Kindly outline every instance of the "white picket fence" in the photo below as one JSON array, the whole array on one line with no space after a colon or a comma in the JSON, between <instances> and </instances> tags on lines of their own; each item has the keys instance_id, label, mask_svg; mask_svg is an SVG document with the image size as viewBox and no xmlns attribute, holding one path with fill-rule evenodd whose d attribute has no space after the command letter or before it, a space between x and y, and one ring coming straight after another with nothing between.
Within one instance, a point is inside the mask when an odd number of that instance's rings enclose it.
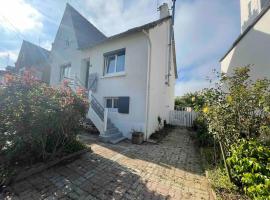
<instances>
[{"instance_id":1,"label":"white picket fence","mask_svg":"<svg viewBox=\"0 0 270 200\"><path fill-rule=\"evenodd\" d=\"M170 116L169 120L171 125L174 125L184 127L192 127L193 123L193 122L196 118L198 114L194 111L184 111L172 110L174 111L170 111Z\"/></svg>"}]
</instances>

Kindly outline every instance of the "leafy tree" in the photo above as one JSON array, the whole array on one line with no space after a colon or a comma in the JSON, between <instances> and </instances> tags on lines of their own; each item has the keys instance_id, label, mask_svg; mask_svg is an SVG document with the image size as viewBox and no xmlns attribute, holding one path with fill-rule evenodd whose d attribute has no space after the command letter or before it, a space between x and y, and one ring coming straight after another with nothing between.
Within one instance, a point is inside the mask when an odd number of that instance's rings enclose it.
<instances>
[{"instance_id":1,"label":"leafy tree","mask_svg":"<svg viewBox=\"0 0 270 200\"><path fill-rule=\"evenodd\" d=\"M204 94L203 96L201 92L196 92L192 93L188 93L181 97L176 97L175 100L175 108L178 109L189 107L193 108L195 110L199 110L204 104Z\"/></svg>"},{"instance_id":2,"label":"leafy tree","mask_svg":"<svg viewBox=\"0 0 270 200\"><path fill-rule=\"evenodd\" d=\"M222 75L220 82L216 88L207 90L204 92L206 93L205 104L203 110L204 115L207 120L209 130L224 146L227 153L229 150L230 146L238 141L238 139L244 138L248 140L254 138L258 138L263 133L268 134L270 123L269 119L270 103L270 89L269 91L270 81L266 79L262 79L251 82L249 74L250 70L249 67L241 67L235 69L234 73L230 76Z\"/></svg>"}]
</instances>

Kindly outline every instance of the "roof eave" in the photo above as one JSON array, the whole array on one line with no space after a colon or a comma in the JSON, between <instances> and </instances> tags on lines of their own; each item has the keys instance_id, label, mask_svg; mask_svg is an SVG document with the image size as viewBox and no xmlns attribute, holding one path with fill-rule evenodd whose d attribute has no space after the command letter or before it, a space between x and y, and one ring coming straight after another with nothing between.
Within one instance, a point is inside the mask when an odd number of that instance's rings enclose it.
<instances>
[{"instance_id":1,"label":"roof eave","mask_svg":"<svg viewBox=\"0 0 270 200\"><path fill-rule=\"evenodd\" d=\"M270 8L270 3L257 17L252 24L249 25L242 34L240 34L233 44L225 54L219 61L220 62L222 62L226 57L237 45L245 36L260 20L268 11Z\"/></svg>"}]
</instances>

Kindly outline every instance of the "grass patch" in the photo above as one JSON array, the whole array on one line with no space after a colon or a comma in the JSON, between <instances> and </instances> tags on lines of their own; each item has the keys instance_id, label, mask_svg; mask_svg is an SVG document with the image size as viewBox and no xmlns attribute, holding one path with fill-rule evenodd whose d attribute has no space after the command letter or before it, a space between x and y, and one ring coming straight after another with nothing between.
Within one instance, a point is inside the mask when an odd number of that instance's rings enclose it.
<instances>
[{"instance_id":1,"label":"grass patch","mask_svg":"<svg viewBox=\"0 0 270 200\"><path fill-rule=\"evenodd\" d=\"M203 166L207 174L207 177L210 182L211 185L217 196L217 199L224 200L245 200L249 199L245 194L244 196L243 192L238 190L237 186L232 183L229 179L227 175L227 173L224 166L223 167L223 162L220 156L220 152L216 150L216 153L213 147L202 147L200 150L202 156L203 162Z\"/></svg>"},{"instance_id":2,"label":"grass patch","mask_svg":"<svg viewBox=\"0 0 270 200\"><path fill-rule=\"evenodd\" d=\"M240 191L238 189L233 183L231 183L227 175L225 168L222 166L217 166L215 167L207 170L208 178L213 188L217 195L217 199L224 200L230 199L231 200L248 200L249 198Z\"/></svg>"}]
</instances>

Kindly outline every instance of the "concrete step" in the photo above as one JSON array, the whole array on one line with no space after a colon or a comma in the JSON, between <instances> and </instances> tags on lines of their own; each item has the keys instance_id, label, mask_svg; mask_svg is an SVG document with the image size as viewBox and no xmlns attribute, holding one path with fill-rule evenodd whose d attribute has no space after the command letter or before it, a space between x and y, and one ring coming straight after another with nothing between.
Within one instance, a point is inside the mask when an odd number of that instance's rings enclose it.
<instances>
[{"instance_id":1,"label":"concrete step","mask_svg":"<svg viewBox=\"0 0 270 200\"><path fill-rule=\"evenodd\" d=\"M100 135L99 137L100 141L107 143L110 143L112 141L118 141L116 140L123 137L122 133L118 132L117 133L104 135Z\"/></svg>"},{"instance_id":2,"label":"concrete step","mask_svg":"<svg viewBox=\"0 0 270 200\"><path fill-rule=\"evenodd\" d=\"M116 144L122 141L122 140L126 139L126 138L122 136L123 137L120 137L113 139L109 141L111 144Z\"/></svg>"},{"instance_id":3,"label":"concrete step","mask_svg":"<svg viewBox=\"0 0 270 200\"><path fill-rule=\"evenodd\" d=\"M106 132L104 133L107 134L113 134L119 132L119 129L115 127L113 128L108 128Z\"/></svg>"},{"instance_id":4,"label":"concrete step","mask_svg":"<svg viewBox=\"0 0 270 200\"><path fill-rule=\"evenodd\" d=\"M107 129L116 128L114 124L107 124Z\"/></svg>"}]
</instances>

